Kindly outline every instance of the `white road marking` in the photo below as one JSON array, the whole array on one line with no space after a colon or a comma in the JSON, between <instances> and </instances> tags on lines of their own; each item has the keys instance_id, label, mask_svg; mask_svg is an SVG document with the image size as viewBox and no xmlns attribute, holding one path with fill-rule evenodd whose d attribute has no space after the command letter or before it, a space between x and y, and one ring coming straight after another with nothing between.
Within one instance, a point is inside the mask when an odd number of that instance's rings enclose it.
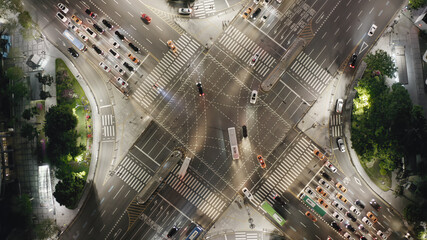
<instances>
[{"instance_id":1,"label":"white road marking","mask_svg":"<svg viewBox=\"0 0 427 240\"><path fill-rule=\"evenodd\" d=\"M117 4L119 3L115 0L112 0Z\"/></svg>"},{"instance_id":2,"label":"white road marking","mask_svg":"<svg viewBox=\"0 0 427 240\"><path fill-rule=\"evenodd\" d=\"M150 30L149 29L147 26L143 25L143 26L146 30Z\"/></svg>"},{"instance_id":3,"label":"white road marking","mask_svg":"<svg viewBox=\"0 0 427 240\"><path fill-rule=\"evenodd\" d=\"M306 228L306 227L301 221L300 224Z\"/></svg>"},{"instance_id":4,"label":"white road marking","mask_svg":"<svg viewBox=\"0 0 427 240\"><path fill-rule=\"evenodd\" d=\"M131 27L135 30L137 30L134 26L130 24Z\"/></svg>"},{"instance_id":5,"label":"white road marking","mask_svg":"<svg viewBox=\"0 0 427 240\"><path fill-rule=\"evenodd\" d=\"M155 26L161 31L163 31L159 26Z\"/></svg>"},{"instance_id":6,"label":"white road marking","mask_svg":"<svg viewBox=\"0 0 427 240\"><path fill-rule=\"evenodd\" d=\"M120 17L121 17L121 15L115 11L116 14Z\"/></svg>"},{"instance_id":7,"label":"white road marking","mask_svg":"<svg viewBox=\"0 0 427 240\"><path fill-rule=\"evenodd\" d=\"M146 37L146 41L147 41L151 44L153 43L148 39Z\"/></svg>"},{"instance_id":8,"label":"white road marking","mask_svg":"<svg viewBox=\"0 0 427 240\"><path fill-rule=\"evenodd\" d=\"M134 17L129 11L128 14L132 17Z\"/></svg>"},{"instance_id":9,"label":"white road marking","mask_svg":"<svg viewBox=\"0 0 427 240\"><path fill-rule=\"evenodd\" d=\"M107 3L103 0L100 0L105 4Z\"/></svg>"}]
</instances>

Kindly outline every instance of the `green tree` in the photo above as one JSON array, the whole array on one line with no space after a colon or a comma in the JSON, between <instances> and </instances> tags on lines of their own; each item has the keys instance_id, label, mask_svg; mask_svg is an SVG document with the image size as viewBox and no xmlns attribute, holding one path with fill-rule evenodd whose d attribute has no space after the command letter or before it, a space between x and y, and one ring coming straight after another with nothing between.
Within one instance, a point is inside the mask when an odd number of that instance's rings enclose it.
<instances>
[{"instance_id":1,"label":"green tree","mask_svg":"<svg viewBox=\"0 0 427 240\"><path fill-rule=\"evenodd\" d=\"M51 96L50 92L46 91L42 91L44 90L40 91L40 95L39 95L42 100L44 100L50 97L51 97Z\"/></svg>"},{"instance_id":2,"label":"green tree","mask_svg":"<svg viewBox=\"0 0 427 240\"><path fill-rule=\"evenodd\" d=\"M54 138L56 139L66 132L74 129L77 125L77 118L72 112L71 108L61 105L57 105L50 108L45 117L46 121L44 128L46 135L50 138Z\"/></svg>"},{"instance_id":3,"label":"green tree","mask_svg":"<svg viewBox=\"0 0 427 240\"><path fill-rule=\"evenodd\" d=\"M22 82L19 82L12 85L8 85L8 89L7 89L9 97L12 99L13 99L13 103L17 104L17 101L20 101L26 97L29 91L27 85Z\"/></svg>"},{"instance_id":4,"label":"green tree","mask_svg":"<svg viewBox=\"0 0 427 240\"><path fill-rule=\"evenodd\" d=\"M55 187L55 191L53 194L57 202L61 205L63 205L70 209L75 208L78 202L84 188L85 182L85 180L81 177L76 174L72 174L63 179L64 180L59 181Z\"/></svg>"},{"instance_id":5,"label":"green tree","mask_svg":"<svg viewBox=\"0 0 427 240\"><path fill-rule=\"evenodd\" d=\"M24 194L20 197L14 197L12 201L11 210L15 215L15 216L20 218L21 220L22 228L25 229L31 226L32 220L31 221L32 213L32 206L31 201L29 196L25 194Z\"/></svg>"},{"instance_id":6,"label":"green tree","mask_svg":"<svg viewBox=\"0 0 427 240\"><path fill-rule=\"evenodd\" d=\"M31 124L26 123L22 126L21 131L21 136L26 138L26 139L30 141L34 139L34 138L38 136L38 134L37 129L32 126Z\"/></svg>"},{"instance_id":7,"label":"green tree","mask_svg":"<svg viewBox=\"0 0 427 240\"><path fill-rule=\"evenodd\" d=\"M31 109L25 109L22 114L22 117L27 120L30 120L33 115Z\"/></svg>"},{"instance_id":8,"label":"green tree","mask_svg":"<svg viewBox=\"0 0 427 240\"><path fill-rule=\"evenodd\" d=\"M394 73L397 71L397 67L396 67L394 62L390 55L388 55L386 51L380 50L375 50L377 51L373 54L371 53L367 54L366 58L364 60L367 64L367 66L366 71L370 73L376 70L380 70L381 74L390 78L394 77Z\"/></svg>"},{"instance_id":9,"label":"green tree","mask_svg":"<svg viewBox=\"0 0 427 240\"><path fill-rule=\"evenodd\" d=\"M15 67L11 67L6 70L6 76L9 80L16 81L20 80L24 77L24 73L22 69L22 68L14 66Z\"/></svg>"},{"instance_id":10,"label":"green tree","mask_svg":"<svg viewBox=\"0 0 427 240\"><path fill-rule=\"evenodd\" d=\"M54 237L59 231L60 230L58 226L56 225L54 220L52 219L45 219L35 226L35 232L37 236L37 239L53 239Z\"/></svg>"},{"instance_id":11,"label":"green tree","mask_svg":"<svg viewBox=\"0 0 427 240\"><path fill-rule=\"evenodd\" d=\"M32 26L32 19L28 11L24 11L20 13L18 17L18 21L21 25L23 28L28 29Z\"/></svg>"},{"instance_id":12,"label":"green tree","mask_svg":"<svg viewBox=\"0 0 427 240\"><path fill-rule=\"evenodd\" d=\"M410 221L411 222L417 222L421 220L421 216L422 212L420 211L420 207L416 205L411 203L412 204L407 205L404 209L403 214L406 220Z\"/></svg>"},{"instance_id":13,"label":"green tree","mask_svg":"<svg viewBox=\"0 0 427 240\"><path fill-rule=\"evenodd\" d=\"M409 4L408 4L411 9L417 9L422 7L426 5L427 1L427 0L409 0Z\"/></svg>"}]
</instances>

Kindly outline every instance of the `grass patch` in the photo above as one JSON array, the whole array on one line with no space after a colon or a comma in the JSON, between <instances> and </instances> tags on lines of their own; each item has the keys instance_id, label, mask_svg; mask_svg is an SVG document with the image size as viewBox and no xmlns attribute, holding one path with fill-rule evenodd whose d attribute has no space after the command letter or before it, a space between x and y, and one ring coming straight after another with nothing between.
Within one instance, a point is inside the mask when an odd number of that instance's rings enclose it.
<instances>
[{"instance_id":1,"label":"grass patch","mask_svg":"<svg viewBox=\"0 0 427 240\"><path fill-rule=\"evenodd\" d=\"M387 191L391 189L392 183L391 177L392 173L390 172L385 175L384 176L380 174L379 160L374 161L376 162L371 163L367 163L363 161L360 161L361 164L368 176L370 177L371 181L375 183L378 187L384 191ZM359 158L360 160L360 155Z\"/></svg>"}]
</instances>

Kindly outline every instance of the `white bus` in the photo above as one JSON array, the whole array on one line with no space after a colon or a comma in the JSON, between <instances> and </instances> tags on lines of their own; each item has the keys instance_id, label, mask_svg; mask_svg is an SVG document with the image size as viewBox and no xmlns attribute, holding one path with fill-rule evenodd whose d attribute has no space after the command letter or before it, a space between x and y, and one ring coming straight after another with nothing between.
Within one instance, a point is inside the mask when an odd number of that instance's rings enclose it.
<instances>
[{"instance_id":1,"label":"white bus","mask_svg":"<svg viewBox=\"0 0 427 240\"><path fill-rule=\"evenodd\" d=\"M182 180L185 175L189 165L191 158L187 157L184 160L178 173L178 177Z\"/></svg>"},{"instance_id":2,"label":"white bus","mask_svg":"<svg viewBox=\"0 0 427 240\"><path fill-rule=\"evenodd\" d=\"M239 153L237 140L236 136L236 132L234 127L230 127L232 128L228 128L229 139L230 141L232 157L236 160L239 159Z\"/></svg>"}]
</instances>

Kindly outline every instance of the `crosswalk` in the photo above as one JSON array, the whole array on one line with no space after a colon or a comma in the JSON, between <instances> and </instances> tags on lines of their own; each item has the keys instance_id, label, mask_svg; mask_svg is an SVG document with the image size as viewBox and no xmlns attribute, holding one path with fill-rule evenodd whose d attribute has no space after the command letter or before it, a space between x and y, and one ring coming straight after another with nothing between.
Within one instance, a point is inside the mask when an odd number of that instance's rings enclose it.
<instances>
[{"instance_id":1,"label":"crosswalk","mask_svg":"<svg viewBox=\"0 0 427 240\"><path fill-rule=\"evenodd\" d=\"M194 14L193 16L197 18L206 18L206 15L212 13L213 13L216 11L215 7L214 0L205 0L203 1L197 1L194 6L193 8L194 12Z\"/></svg>"},{"instance_id":2,"label":"crosswalk","mask_svg":"<svg viewBox=\"0 0 427 240\"><path fill-rule=\"evenodd\" d=\"M253 240L262 239L263 237L263 233L255 232L235 232L235 240Z\"/></svg>"},{"instance_id":3,"label":"crosswalk","mask_svg":"<svg viewBox=\"0 0 427 240\"><path fill-rule=\"evenodd\" d=\"M248 37L239 30L231 25L226 29L226 30L217 43L225 47L221 48L228 53L232 53L245 64L249 66L251 59L256 53L260 53L260 57L253 67L254 70L264 77L276 64L277 60Z\"/></svg>"},{"instance_id":4,"label":"crosswalk","mask_svg":"<svg viewBox=\"0 0 427 240\"><path fill-rule=\"evenodd\" d=\"M312 151L315 147L310 141L304 138L300 138L296 143L294 143L291 150L280 159L282 159L278 165L274 169L272 173L268 178L264 180L257 186L258 188L254 193L254 197L253 204L258 205L263 201L267 199L270 203L274 204L274 201L271 194L273 190L277 193L284 192L300 174L302 171L313 158L313 154Z\"/></svg>"},{"instance_id":5,"label":"crosswalk","mask_svg":"<svg viewBox=\"0 0 427 240\"><path fill-rule=\"evenodd\" d=\"M109 140L114 139L115 133L115 125L114 116L111 114L107 114L109 115L101 115L102 131L102 135L104 140Z\"/></svg>"},{"instance_id":6,"label":"crosswalk","mask_svg":"<svg viewBox=\"0 0 427 240\"><path fill-rule=\"evenodd\" d=\"M337 137L342 136L342 116L338 114L332 114L330 120L330 125L332 132L332 137Z\"/></svg>"},{"instance_id":7,"label":"crosswalk","mask_svg":"<svg viewBox=\"0 0 427 240\"><path fill-rule=\"evenodd\" d=\"M141 192L141 191L145 185L145 184L151 177L151 176L148 169L144 166L137 164L137 162L133 159L126 156L124 160L121 162L116 171L117 176L121 179L133 189L137 192Z\"/></svg>"},{"instance_id":8,"label":"crosswalk","mask_svg":"<svg viewBox=\"0 0 427 240\"><path fill-rule=\"evenodd\" d=\"M323 92L329 82L333 78L326 70L321 68L316 62L303 52L301 52L297 57L295 61L291 64L290 70L297 75L298 75L301 80L301 84L305 86L306 88L310 88L319 93Z\"/></svg>"},{"instance_id":9,"label":"crosswalk","mask_svg":"<svg viewBox=\"0 0 427 240\"><path fill-rule=\"evenodd\" d=\"M191 203L199 210L205 214L205 215L213 220L215 220L228 204L216 195L213 191L209 190L206 186L206 182L202 182L202 180L192 175L192 172L189 168L186 174L182 180L177 176L180 166L177 166L169 175L165 181L166 185L167 184Z\"/></svg>"},{"instance_id":10,"label":"crosswalk","mask_svg":"<svg viewBox=\"0 0 427 240\"><path fill-rule=\"evenodd\" d=\"M134 92L132 96L145 108L150 108L150 107L159 95L162 96L162 90L174 84L178 81L179 74L183 67L187 67L194 56L194 55L201 45L195 40L186 35L182 35L179 39L174 42L177 48L177 54L175 54L171 51L168 51L156 66L138 88Z\"/></svg>"}]
</instances>

